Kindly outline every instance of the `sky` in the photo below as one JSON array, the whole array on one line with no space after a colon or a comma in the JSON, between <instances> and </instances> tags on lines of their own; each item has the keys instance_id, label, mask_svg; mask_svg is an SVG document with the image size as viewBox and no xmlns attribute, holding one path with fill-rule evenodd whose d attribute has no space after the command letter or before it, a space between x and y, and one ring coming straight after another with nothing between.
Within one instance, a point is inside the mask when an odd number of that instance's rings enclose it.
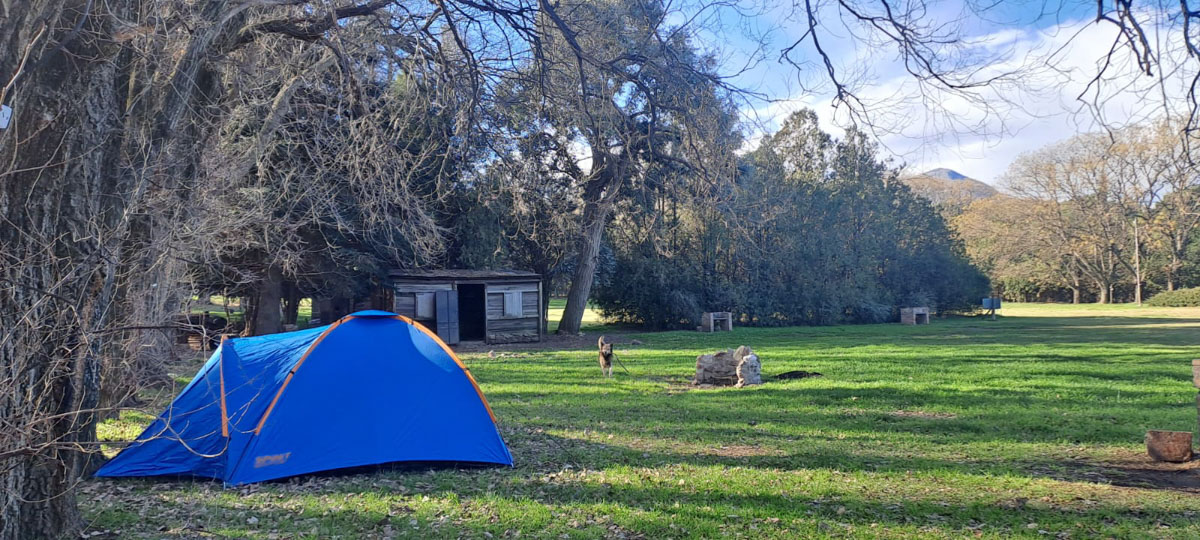
<instances>
[{"instance_id":1,"label":"sky","mask_svg":"<svg viewBox=\"0 0 1200 540\"><path fill-rule=\"evenodd\" d=\"M845 126L855 124L875 135L885 154L913 173L943 166L994 185L1016 157L1080 133L1103 129L1096 113L1103 114L1104 125L1117 126L1161 115L1163 97L1175 107L1183 106L1181 83L1168 85L1167 95L1153 89L1154 79L1131 75L1137 71L1127 55L1119 55L1105 86L1103 106L1092 109L1079 100L1117 34L1111 25L1095 23L1094 2L1004 0L981 12L961 0L928 1L929 10L920 17L946 34L963 38L954 49L946 49L949 60L972 66L977 77L1003 76L1001 82L958 96L921 84L905 71L895 46L872 38L860 25L843 22L835 6L827 5L819 12L824 23L817 33L837 72L852 81L855 92L863 98L865 114L856 119L832 105L832 88L810 42L790 52L797 65L779 61L779 52L805 32L804 20L786 6L773 5L756 12L722 13L717 20L720 30L709 38L721 41L720 58L727 71L750 65L730 81L766 96L741 105L752 135L747 147L752 149L761 133L773 131L790 112L806 107L815 109L826 130L839 135ZM1178 32L1165 22L1150 26L1151 38L1168 42ZM1178 70L1165 77L1187 75Z\"/></svg>"}]
</instances>

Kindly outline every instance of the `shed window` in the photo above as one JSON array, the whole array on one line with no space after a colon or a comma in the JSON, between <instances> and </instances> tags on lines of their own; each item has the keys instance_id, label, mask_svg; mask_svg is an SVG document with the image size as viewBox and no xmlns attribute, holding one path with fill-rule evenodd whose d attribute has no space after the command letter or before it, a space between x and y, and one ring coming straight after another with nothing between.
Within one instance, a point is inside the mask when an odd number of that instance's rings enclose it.
<instances>
[{"instance_id":1,"label":"shed window","mask_svg":"<svg viewBox=\"0 0 1200 540\"><path fill-rule=\"evenodd\" d=\"M514 292L504 292L504 316L510 318L518 318L523 316L522 294L519 290Z\"/></svg>"},{"instance_id":2,"label":"shed window","mask_svg":"<svg viewBox=\"0 0 1200 540\"><path fill-rule=\"evenodd\" d=\"M416 319L433 319L435 316L435 293L428 292L426 293L416 293Z\"/></svg>"}]
</instances>

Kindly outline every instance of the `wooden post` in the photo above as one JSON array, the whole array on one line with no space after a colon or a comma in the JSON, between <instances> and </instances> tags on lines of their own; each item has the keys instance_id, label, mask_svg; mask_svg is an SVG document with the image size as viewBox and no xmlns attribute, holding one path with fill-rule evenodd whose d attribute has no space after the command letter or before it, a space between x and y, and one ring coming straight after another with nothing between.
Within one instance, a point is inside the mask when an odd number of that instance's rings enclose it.
<instances>
[{"instance_id":1,"label":"wooden post","mask_svg":"<svg viewBox=\"0 0 1200 540\"><path fill-rule=\"evenodd\" d=\"M490 319L487 314L487 305L490 289L490 285L485 283L483 288L484 302L484 344L490 344L489 331L490 323Z\"/></svg>"}]
</instances>

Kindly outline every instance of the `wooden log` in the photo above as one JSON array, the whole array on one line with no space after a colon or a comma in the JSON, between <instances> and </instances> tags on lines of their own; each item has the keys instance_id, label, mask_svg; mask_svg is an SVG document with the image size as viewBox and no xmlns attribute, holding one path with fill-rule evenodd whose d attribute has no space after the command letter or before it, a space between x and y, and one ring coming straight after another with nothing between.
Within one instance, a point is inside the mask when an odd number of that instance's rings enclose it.
<instances>
[{"instance_id":1,"label":"wooden log","mask_svg":"<svg viewBox=\"0 0 1200 540\"><path fill-rule=\"evenodd\" d=\"M731 386L737 384L737 362L732 351L727 350L713 354L701 355L697 357L696 373L692 384L705 384Z\"/></svg>"},{"instance_id":2,"label":"wooden log","mask_svg":"<svg viewBox=\"0 0 1200 540\"><path fill-rule=\"evenodd\" d=\"M1145 440L1148 455L1157 461L1180 462L1188 461L1192 456L1192 432L1156 430L1148 430Z\"/></svg>"}]
</instances>

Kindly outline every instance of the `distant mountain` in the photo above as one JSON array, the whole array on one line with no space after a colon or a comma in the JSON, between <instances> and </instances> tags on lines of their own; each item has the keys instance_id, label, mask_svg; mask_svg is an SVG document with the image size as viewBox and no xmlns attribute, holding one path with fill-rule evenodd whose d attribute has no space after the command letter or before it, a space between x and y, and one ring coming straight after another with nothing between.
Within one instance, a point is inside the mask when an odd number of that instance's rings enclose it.
<instances>
[{"instance_id":1,"label":"distant mountain","mask_svg":"<svg viewBox=\"0 0 1200 540\"><path fill-rule=\"evenodd\" d=\"M936 168L921 174L921 176L946 180L973 180L968 177L951 169L945 168Z\"/></svg>"},{"instance_id":2,"label":"distant mountain","mask_svg":"<svg viewBox=\"0 0 1200 540\"><path fill-rule=\"evenodd\" d=\"M916 194L929 200L944 212L951 215L960 213L973 201L986 198L997 194L996 190L988 184L974 179L948 168L937 168L923 173L903 178L902 179L912 190Z\"/></svg>"}]
</instances>

